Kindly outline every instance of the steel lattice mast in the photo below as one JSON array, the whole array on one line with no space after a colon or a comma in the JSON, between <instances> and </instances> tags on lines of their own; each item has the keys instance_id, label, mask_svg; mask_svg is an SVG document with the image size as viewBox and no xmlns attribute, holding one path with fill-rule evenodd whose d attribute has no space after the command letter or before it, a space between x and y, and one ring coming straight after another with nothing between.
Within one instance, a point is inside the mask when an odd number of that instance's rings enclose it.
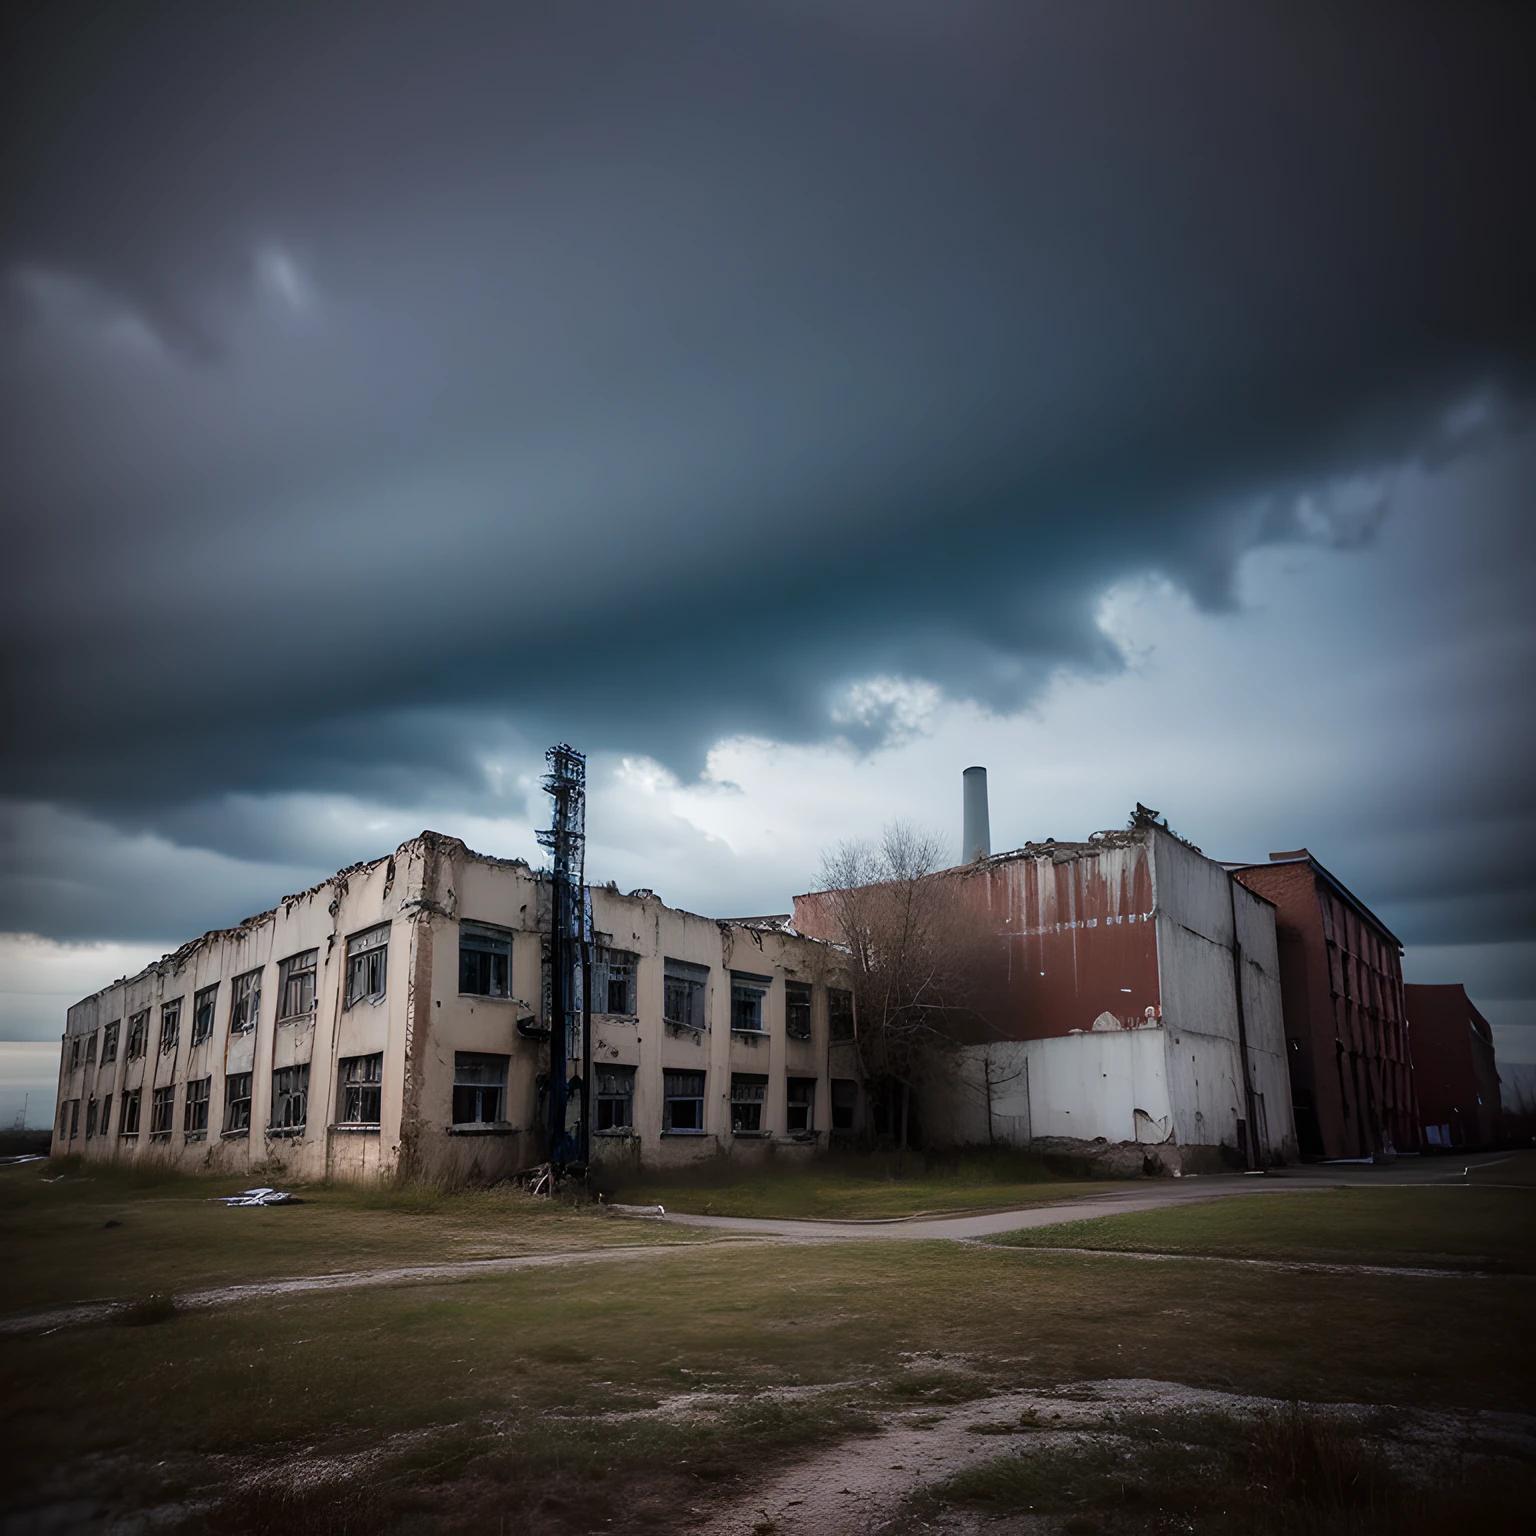
<instances>
[{"instance_id":1,"label":"steel lattice mast","mask_svg":"<svg viewBox=\"0 0 1536 1536\"><path fill-rule=\"evenodd\" d=\"M586 1105L583 1101L580 1134L574 1138L567 1129L569 1060L583 1022L584 865L585 756L563 742L545 752L549 769L542 786L554 799L553 827L537 833L538 842L553 854L549 964L551 985L549 1078L547 1100L548 1159L557 1170L585 1155ZM583 1073L587 1069L583 1044Z\"/></svg>"}]
</instances>

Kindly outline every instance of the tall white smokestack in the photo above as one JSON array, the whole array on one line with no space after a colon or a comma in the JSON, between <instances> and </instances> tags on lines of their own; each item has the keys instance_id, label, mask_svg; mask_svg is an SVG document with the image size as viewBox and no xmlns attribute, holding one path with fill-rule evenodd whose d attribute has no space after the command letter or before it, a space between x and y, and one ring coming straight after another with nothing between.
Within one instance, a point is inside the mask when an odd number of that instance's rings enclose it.
<instances>
[{"instance_id":1,"label":"tall white smokestack","mask_svg":"<svg viewBox=\"0 0 1536 1536\"><path fill-rule=\"evenodd\" d=\"M986 768L972 765L963 771L963 803L964 807L962 853L962 862L969 863L990 855L990 832Z\"/></svg>"}]
</instances>

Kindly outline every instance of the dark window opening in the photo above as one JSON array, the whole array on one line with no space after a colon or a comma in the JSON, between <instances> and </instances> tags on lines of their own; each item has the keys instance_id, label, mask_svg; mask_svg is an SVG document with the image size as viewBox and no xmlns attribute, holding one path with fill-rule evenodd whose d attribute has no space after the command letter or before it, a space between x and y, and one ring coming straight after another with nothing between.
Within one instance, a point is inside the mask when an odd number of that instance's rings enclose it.
<instances>
[{"instance_id":1,"label":"dark window opening","mask_svg":"<svg viewBox=\"0 0 1536 1536\"><path fill-rule=\"evenodd\" d=\"M731 975L731 1030L754 1033L763 1031L763 1002L771 983L771 978L733 971Z\"/></svg>"},{"instance_id":2,"label":"dark window opening","mask_svg":"<svg viewBox=\"0 0 1536 1536\"><path fill-rule=\"evenodd\" d=\"M197 1045L205 1042L211 1038L213 1031L216 1001L218 989L217 985L197 991L194 998L194 1022L191 1044Z\"/></svg>"},{"instance_id":3,"label":"dark window opening","mask_svg":"<svg viewBox=\"0 0 1536 1536\"><path fill-rule=\"evenodd\" d=\"M211 1076L200 1079L188 1081L184 1111L184 1133L188 1135L207 1134L211 1083Z\"/></svg>"},{"instance_id":4,"label":"dark window opening","mask_svg":"<svg viewBox=\"0 0 1536 1536\"><path fill-rule=\"evenodd\" d=\"M306 1063L275 1070L273 1077L273 1095L270 1125L271 1129L303 1129L307 1122L307 1098L311 1067Z\"/></svg>"},{"instance_id":5,"label":"dark window opening","mask_svg":"<svg viewBox=\"0 0 1536 1536\"><path fill-rule=\"evenodd\" d=\"M127 1053L128 1060L135 1060L143 1057L146 1051L147 1037L147 1029L149 1014L147 1009L132 1016L129 1021L129 1031Z\"/></svg>"},{"instance_id":6,"label":"dark window opening","mask_svg":"<svg viewBox=\"0 0 1536 1536\"><path fill-rule=\"evenodd\" d=\"M163 1005L159 1042L160 1054L168 1054L174 1052L179 1042L179 1030L181 1007L181 1000L177 999L170 1003Z\"/></svg>"},{"instance_id":7,"label":"dark window opening","mask_svg":"<svg viewBox=\"0 0 1536 1536\"><path fill-rule=\"evenodd\" d=\"M85 1135L87 1139L93 1139L97 1133L97 1127L99 1108L97 1100L93 1097L88 1102L87 1107Z\"/></svg>"},{"instance_id":8,"label":"dark window opening","mask_svg":"<svg viewBox=\"0 0 1536 1536\"><path fill-rule=\"evenodd\" d=\"M675 1028L702 1032L705 1027L705 999L708 968L668 958L664 962L664 1022Z\"/></svg>"},{"instance_id":9,"label":"dark window opening","mask_svg":"<svg viewBox=\"0 0 1536 1536\"><path fill-rule=\"evenodd\" d=\"M618 1131L633 1127L633 1106L635 1071L634 1067L612 1066L599 1066L595 1072L595 1127L598 1132Z\"/></svg>"},{"instance_id":10,"label":"dark window opening","mask_svg":"<svg viewBox=\"0 0 1536 1536\"><path fill-rule=\"evenodd\" d=\"M141 1090L135 1089L124 1093L120 1127L120 1135L124 1137L138 1136L140 1128Z\"/></svg>"},{"instance_id":11,"label":"dark window opening","mask_svg":"<svg viewBox=\"0 0 1536 1536\"><path fill-rule=\"evenodd\" d=\"M224 1128L226 1132L248 1131L251 1124L253 1073L235 1073L226 1078Z\"/></svg>"},{"instance_id":12,"label":"dark window opening","mask_svg":"<svg viewBox=\"0 0 1536 1536\"><path fill-rule=\"evenodd\" d=\"M96 1060L98 1041L98 1032L93 1030L86 1038L85 1055L85 1063L89 1065L94 1064Z\"/></svg>"},{"instance_id":13,"label":"dark window opening","mask_svg":"<svg viewBox=\"0 0 1536 1536\"><path fill-rule=\"evenodd\" d=\"M632 1016L637 1013L636 994L637 955L629 952L599 947L595 952L592 972L593 1011Z\"/></svg>"},{"instance_id":14,"label":"dark window opening","mask_svg":"<svg viewBox=\"0 0 1536 1536\"><path fill-rule=\"evenodd\" d=\"M258 1022L261 992L261 970L257 969L234 978L231 985L230 1030L232 1034L245 1034L256 1028Z\"/></svg>"},{"instance_id":15,"label":"dark window opening","mask_svg":"<svg viewBox=\"0 0 1536 1536\"><path fill-rule=\"evenodd\" d=\"M455 1056L455 1074L452 1111L454 1125L505 1124L505 1101L509 1056L497 1054L458 1052Z\"/></svg>"},{"instance_id":16,"label":"dark window opening","mask_svg":"<svg viewBox=\"0 0 1536 1536\"><path fill-rule=\"evenodd\" d=\"M169 1136L173 1129L175 1088L173 1084L153 1089L152 1098L150 1132L151 1136Z\"/></svg>"},{"instance_id":17,"label":"dark window opening","mask_svg":"<svg viewBox=\"0 0 1536 1536\"><path fill-rule=\"evenodd\" d=\"M106 1025L103 1032L101 1048L101 1063L105 1065L115 1061L117 1056L120 1027L120 1021L115 1021Z\"/></svg>"},{"instance_id":18,"label":"dark window opening","mask_svg":"<svg viewBox=\"0 0 1536 1536\"><path fill-rule=\"evenodd\" d=\"M785 988L786 996L785 1009L787 1038L797 1040L810 1040L812 1036L812 988L809 984L797 982L786 982Z\"/></svg>"},{"instance_id":19,"label":"dark window opening","mask_svg":"<svg viewBox=\"0 0 1536 1536\"><path fill-rule=\"evenodd\" d=\"M512 936L506 931L461 921L459 941L459 993L465 995L504 998L511 997Z\"/></svg>"},{"instance_id":20,"label":"dark window opening","mask_svg":"<svg viewBox=\"0 0 1536 1536\"><path fill-rule=\"evenodd\" d=\"M352 1125L379 1125L381 1116L382 1052L371 1055L342 1059L339 1064L339 1123Z\"/></svg>"},{"instance_id":21,"label":"dark window opening","mask_svg":"<svg viewBox=\"0 0 1536 1536\"><path fill-rule=\"evenodd\" d=\"M279 972L278 1022L305 1017L313 1013L315 1004L317 951L313 949L293 956L281 962Z\"/></svg>"},{"instance_id":22,"label":"dark window opening","mask_svg":"<svg viewBox=\"0 0 1536 1536\"><path fill-rule=\"evenodd\" d=\"M110 1134L110 1124L113 1099L113 1095L107 1093L102 1100L98 1131L99 1136L105 1137Z\"/></svg>"},{"instance_id":23,"label":"dark window opening","mask_svg":"<svg viewBox=\"0 0 1536 1536\"><path fill-rule=\"evenodd\" d=\"M830 1084L831 1098L831 1127L833 1131L851 1132L854 1128L858 1094L858 1086L855 1080L832 1079Z\"/></svg>"},{"instance_id":24,"label":"dark window opening","mask_svg":"<svg viewBox=\"0 0 1536 1536\"><path fill-rule=\"evenodd\" d=\"M354 936L347 941L346 1007L350 1008L362 1002L376 1002L385 996L389 925L382 925L364 933Z\"/></svg>"},{"instance_id":25,"label":"dark window opening","mask_svg":"<svg viewBox=\"0 0 1536 1536\"><path fill-rule=\"evenodd\" d=\"M734 1134L763 1132L763 1110L768 1080L767 1075L735 1073L731 1079L731 1126Z\"/></svg>"},{"instance_id":26,"label":"dark window opening","mask_svg":"<svg viewBox=\"0 0 1536 1536\"><path fill-rule=\"evenodd\" d=\"M792 1078L786 1082L786 1128L790 1133L814 1131L814 1105L816 1078Z\"/></svg>"},{"instance_id":27,"label":"dark window opening","mask_svg":"<svg viewBox=\"0 0 1536 1536\"><path fill-rule=\"evenodd\" d=\"M705 1073L689 1072L664 1072L663 1131L701 1132L704 1128L704 1099Z\"/></svg>"}]
</instances>

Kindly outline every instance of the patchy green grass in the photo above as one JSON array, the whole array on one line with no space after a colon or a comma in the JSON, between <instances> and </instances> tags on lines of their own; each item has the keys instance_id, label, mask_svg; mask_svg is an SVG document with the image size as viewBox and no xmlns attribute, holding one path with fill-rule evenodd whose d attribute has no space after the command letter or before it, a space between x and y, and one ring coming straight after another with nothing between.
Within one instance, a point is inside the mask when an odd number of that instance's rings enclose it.
<instances>
[{"instance_id":1,"label":"patchy green grass","mask_svg":"<svg viewBox=\"0 0 1536 1536\"><path fill-rule=\"evenodd\" d=\"M1487 1466L1447 1445L1429 1462L1394 1445L1390 1425L1356 1422L1295 1406L1250 1416L1211 1412L1122 1416L1110 1432L1078 1435L1045 1446L1031 1445L971 1466L909 1500L905 1531L928 1528L927 1521L956 1506L979 1506L992 1515L1066 1516L1065 1532L1159 1533L1174 1529L1253 1536L1399 1536L1464 1528L1488 1536L1528 1531L1532 1498L1536 1496L1536 1468L1506 1461L1491 1478Z\"/></svg>"},{"instance_id":2,"label":"patchy green grass","mask_svg":"<svg viewBox=\"0 0 1536 1536\"><path fill-rule=\"evenodd\" d=\"M919 1156L825 1158L803 1166L768 1166L750 1170L724 1159L665 1176L651 1176L619 1186L613 1198L633 1204L659 1204L682 1213L777 1219L895 1219L927 1214L1008 1209L1075 1198L1134 1186L1129 1182L1065 1178L1026 1156L1002 1153L930 1161Z\"/></svg>"},{"instance_id":3,"label":"patchy green grass","mask_svg":"<svg viewBox=\"0 0 1536 1536\"><path fill-rule=\"evenodd\" d=\"M123 1516L153 1508L186 1530L338 1532L571 1532L678 1528L720 1496L740 1496L783 1459L868 1430L875 1419L1010 1387L1141 1376L1282 1398L1532 1410L1536 1377L1523 1278L1442 1281L1211 1269L1192 1288L1189 1269L1043 1252L1025 1267L1009 1252L952 1243L880 1243L668 1250L623 1266L579 1264L453 1284L264 1300L218 1311L174 1312L151 1327L96 1327L0 1340L0 1483L13 1503L33 1508L67 1498L93 1500ZM719 1394L689 1414L655 1410L698 1392Z\"/></svg>"},{"instance_id":4,"label":"patchy green grass","mask_svg":"<svg viewBox=\"0 0 1536 1536\"><path fill-rule=\"evenodd\" d=\"M994 1242L1027 1248L1088 1248L1109 1252L1157 1252L1252 1258L1529 1272L1536 1270L1536 1192L1514 1187L1459 1188L1384 1187L1295 1192L1280 1190L1146 1212L1129 1213L1006 1234Z\"/></svg>"},{"instance_id":5,"label":"patchy green grass","mask_svg":"<svg viewBox=\"0 0 1536 1536\"><path fill-rule=\"evenodd\" d=\"M95 1167L68 1161L0 1168L0 1313L77 1301L176 1292L241 1282L418 1263L436 1263L640 1243L687 1243L709 1234L611 1218L592 1207L576 1208L530 1197L510 1187L446 1194L431 1190L289 1185L305 1203L269 1208L225 1208L216 1198L261 1180L194 1177Z\"/></svg>"}]
</instances>

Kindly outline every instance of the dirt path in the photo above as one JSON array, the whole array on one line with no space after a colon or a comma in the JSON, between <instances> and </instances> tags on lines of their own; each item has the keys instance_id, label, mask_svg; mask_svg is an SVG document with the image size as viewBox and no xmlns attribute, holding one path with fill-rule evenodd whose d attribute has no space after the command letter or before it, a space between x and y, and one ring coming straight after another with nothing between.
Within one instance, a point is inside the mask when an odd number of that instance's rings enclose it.
<instances>
[{"instance_id":1,"label":"dirt path","mask_svg":"<svg viewBox=\"0 0 1536 1536\"><path fill-rule=\"evenodd\" d=\"M868 1536L899 1512L904 1502L921 1489L1002 1454L1028 1455L1116 1431L1115 1417L1123 1411L1167 1413L1215 1411L1243 1417L1288 1407L1274 1399L1226 1394L1155 1380L1117 1379L1073 1384L1052 1390L1008 1392L956 1407L904 1415L876 1436L844 1441L815 1456L803 1459L696 1527L698 1536L746 1536L769 1530L776 1536ZM1456 1439L1528 1458L1536 1454L1536 1419L1510 1414L1424 1412L1398 1408L1393 1417L1403 1439L1430 1447ZM1376 1408L1344 1404L1308 1406L1316 1413L1352 1421L1365 1420ZM1045 1528L1059 1530L1060 1522L1052 1519Z\"/></svg>"}]
</instances>

